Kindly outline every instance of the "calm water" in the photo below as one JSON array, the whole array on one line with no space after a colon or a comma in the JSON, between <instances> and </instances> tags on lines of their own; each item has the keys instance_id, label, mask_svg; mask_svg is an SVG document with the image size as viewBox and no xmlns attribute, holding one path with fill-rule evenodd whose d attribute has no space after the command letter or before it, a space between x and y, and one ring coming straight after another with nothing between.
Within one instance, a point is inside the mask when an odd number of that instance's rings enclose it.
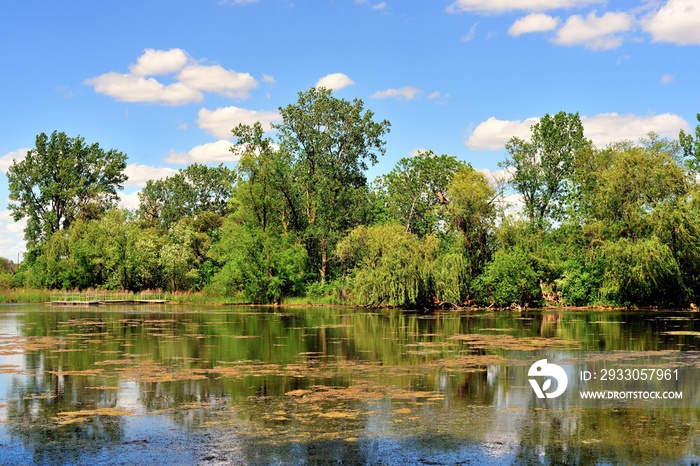
<instances>
[{"instance_id":1,"label":"calm water","mask_svg":"<svg viewBox=\"0 0 700 466\"><path fill-rule=\"evenodd\" d=\"M620 359L649 355L694 354L700 344L700 315L694 313L586 312L468 313L423 314L326 309L162 307L53 308L30 305L0 307L0 464L276 464L688 464L700 461L700 401L696 402L700 372L687 371L672 385L686 395L683 405L582 406L566 399L538 401L525 380L529 364L542 357L562 361L603 354Z\"/></svg>"}]
</instances>

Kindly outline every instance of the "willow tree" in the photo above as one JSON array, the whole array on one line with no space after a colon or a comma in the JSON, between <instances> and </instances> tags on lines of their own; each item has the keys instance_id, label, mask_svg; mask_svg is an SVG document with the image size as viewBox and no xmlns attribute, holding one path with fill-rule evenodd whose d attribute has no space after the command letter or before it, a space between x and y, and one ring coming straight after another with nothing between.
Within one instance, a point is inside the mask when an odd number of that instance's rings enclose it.
<instances>
[{"instance_id":1,"label":"willow tree","mask_svg":"<svg viewBox=\"0 0 700 466\"><path fill-rule=\"evenodd\" d=\"M73 221L80 217L88 219L97 217L116 204L119 199L116 191L122 189L127 177L123 172L126 167L126 155L113 149L105 151L97 143L87 144L81 136L73 138L55 131L49 137L43 132L36 137L35 148L29 150L22 161L14 160L7 172L9 187L10 209L15 221L26 218L25 238L31 248L50 238L56 231L68 228Z\"/></svg>"}]
</instances>

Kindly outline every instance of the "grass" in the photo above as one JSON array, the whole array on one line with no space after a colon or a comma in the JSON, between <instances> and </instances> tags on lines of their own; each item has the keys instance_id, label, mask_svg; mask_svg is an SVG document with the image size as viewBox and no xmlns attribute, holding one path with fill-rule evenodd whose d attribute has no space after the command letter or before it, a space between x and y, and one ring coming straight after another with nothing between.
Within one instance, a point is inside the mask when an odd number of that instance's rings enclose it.
<instances>
[{"instance_id":1,"label":"grass","mask_svg":"<svg viewBox=\"0 0 700 466\"><path fill-rule=\"evenodd\" d=\"M50 300L51 290L46 290L27 288L7 288L0 290L0 303L42 303Z\"/></svg>"}]
</instances>

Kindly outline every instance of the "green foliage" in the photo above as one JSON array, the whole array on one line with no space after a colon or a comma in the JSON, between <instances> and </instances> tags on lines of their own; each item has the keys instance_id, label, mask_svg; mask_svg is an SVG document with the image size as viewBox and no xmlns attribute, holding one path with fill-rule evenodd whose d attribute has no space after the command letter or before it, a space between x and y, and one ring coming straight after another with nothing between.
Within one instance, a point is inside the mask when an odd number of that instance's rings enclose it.
<instances>
[{"instance_id":1,"label":"green foliage","mask_svg":"<svg viewBox=\"0 0 700 466\"><path fill-rule=\"evenodd\" d=\"M150 226L158 226L167 229L184 218L193 217L203 214L215 214L219 216L224 216L228 214L228 202L231 196L235 185L236 177L234 172L221 164L216 167L209 167L196 163L179 170L177 174L160 180L149 180L144 188L139 193L140 206L139 213L142 219Z\"/></svg>"},{"instance_id":2,"label":"green foliage","mask_svg":"<svg viewBox=\"0 0 700 466\"><path fill-rule=\"evenodd\" d=\"M694 136L685 132L681 128L679 135L679 143L682 149L686 164L691 170L696 172L700 171L700 124L696 126ZM700 112L695 116L700 123Z\"/></svg>"},{"instance_id":3,"label":"green foliage","mask_svg":"<svg viewBox=\"0 0 700 466\"><path fill-rule=\"evenodd\" d=\"M354 300L360 303L372 305L405 306L413 306L425 303L431 297L428 288L431 279L429 272L437 250L437 240L429 235L421 241L416 236L406 232L402 225L393 225L380 225L369 227L361 226L354 229L338 244L336 252L350 274L350 282Z\"/></svg>"},{"instance_id":4,"label":"green foliage","mask_svg":"<svg viewBox=\"0 0 700 466\"><path fill-rule=\"evenodd\" d=\"M492 261L488 263L483 273L474 282L475 293L479 301L486 305L494 305L498 307L506 307L512 304L516 304L521 306L538 302L540 293L538 281L538 276L531 263L528 254L519 247L501 249L496 252Z\"/></svg>"},{"instance_id":5,"label":"green foliage","mask_svg":"<svg viewBox=\"0 0 700 466\"><path fill-rule=\"evenodd\" d=\"M530 142L513 136L506 145L508 157L502 165L513 170L512 185L523 197L525 213L532 226L541 229L545 227L549 221L560 219L565 209L564 205L570 188L569 183L575 154L584 149L591 143L584 138L583 127L578 114L570 114L560 112L553 116L545 114L539 122L532 126L532 136Z\"/></svg>"},{"instance_id":6,"label":"green foliage","mask_svg":"<svg viewBox=\"0 0 700 466\"><path fill-rule=\"evenodd\" d=\"M604 298L622 304L657 304L664 301L656 294L661 290L673 291L678 289L679 268L669 247L661 243L656 236L644 239L634 240L624 238L606 243L602 252L603 267L605 271L601 292Z\"/></svg>"},{"instance_id":7,"label":"green foliage","mask_svg":"<svg viewBox=\"0 0 700 466\"><path fill-rule=\"evenodd\" d=\"M387 201L389 209L397 220L406 226L406 231L416 234L420 237L438 231L442 222L446 219L445 206L448 202L447 190L453 176L461 169L466 168L465 164L453 156L443 155L437 155L431 151L421 151L416 156L400 159L393 170L379 180L387 194Z\"/></svg>"},{"instance_id":8,"label":"green foliage","mask_svg":"<svg viewBox=\"0 0 700 466\"><path fill-rule=\"evenodd\" d=\"M258 226L248 223L239 223L229 218L222 227L222 240L213 246L209 254L214 259L225 264L212 281L224 290L227 296L234 296L241 293L251 302L278 303L283 295L301 293L304 288L305 270L307 263L306 251L302 245L295 241L288 235L275 235L261 230Z\"/></svg>"},{"instance_id":9,"label":"green foliage","mask_svg":"<svg viewBox=\"0 0 700 466\"><path fill-rule=\"evenodd\" d=\"M483 174L475 170L470 166L462 166L454 175L447 189L449 201L447 207L451 222L461 234L464 242L464 252L466 264L470 278L476 277L483 269L484 264L488 261L492 252L491 235L494 224L495 210L493 204L495 193L486 180Z\"/></svg>"},{"instance_id":10,"label":"green foliage","mask_svg":"<svg viewBox=\"0 0 700 466\"><path fill-rule=\"evenodd\" d=\"M9 187L10 208L15 221L26 218L25 238L30 249L49 239L56 232L67 227L78 218L88 219L97 217L113 206L118 201L117 190L122 189L126 176L123 172L126 167L126 155L113 149L105 151L96 143L88 146L81 136L73 138L54 131L50 137L43 133L37 136L35 148L29 151L23 161L14 160L7 172Z\"/></svg>"},{"instance_id":11,"label":"green foliage","mask_svg":"<svg viewBox=\"0 0 700 466\"><path fill-rule=\"evenodd\" d=\"M284 196L288 202L296 202L295 212L300 220L296 232L304 241L311 265L317 269L323 284L326 278L330 256L342 233L360 224L366 216L367 182L364 172L370 164L375 164L385 151L383 137L389 130L389 121L375 122L373 112L364 109L363 101L355 99L351 102L333 97L331 90L313 88L299 94L297 102L280 109L283 122L277 126L280 150L288 161L294 194Z\"/></svg>"}]
</instances>

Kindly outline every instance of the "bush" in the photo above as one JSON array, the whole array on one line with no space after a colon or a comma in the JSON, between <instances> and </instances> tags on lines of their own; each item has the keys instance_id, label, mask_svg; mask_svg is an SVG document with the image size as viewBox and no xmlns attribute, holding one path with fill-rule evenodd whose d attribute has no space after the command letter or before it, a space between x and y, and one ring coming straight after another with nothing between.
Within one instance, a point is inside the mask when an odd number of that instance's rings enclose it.
<instances>
[{"instance_id":1,"label":"bush","mask_svg":"<svg viewBox=\"0 0 700 466\"><path fill-rule=\"evenodd\" d=\"M540 296L540 290L538 282L538 276L531 264L528 255L519 247L502 250L496 252L492 261L488 263L483 273L474 281L474 289L477 297L481 303L501 307L506 307L512 304L524 305L536 303Z\"/></svg>"}]
</instances>

